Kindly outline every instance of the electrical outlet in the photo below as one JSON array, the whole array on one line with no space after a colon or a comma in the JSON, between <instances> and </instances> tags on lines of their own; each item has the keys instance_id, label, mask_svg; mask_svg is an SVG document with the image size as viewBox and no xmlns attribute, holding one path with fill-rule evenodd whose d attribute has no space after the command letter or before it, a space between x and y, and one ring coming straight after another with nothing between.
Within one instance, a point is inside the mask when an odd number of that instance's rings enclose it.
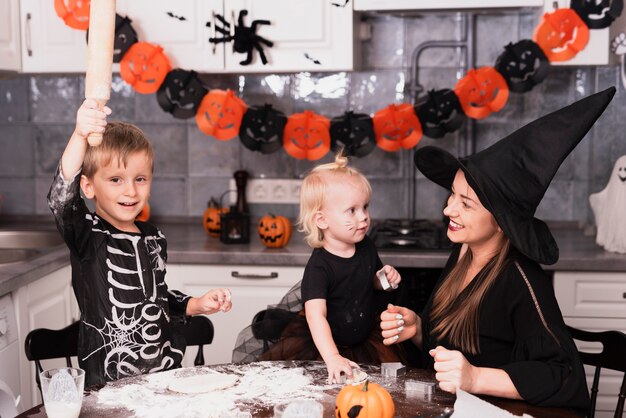
<instances>
[{"instance_id":1,"label":"electrical outlet","mask_svg":"<svg viewBox=\"0 0 626 418\"><path fill-rule=\"evenodd\" d=\"M302 181L301 179L280 179L254 178L248 180L246 190L246 199L248 203L262 203L285 204L299 204L300 192ZM236 203L236 185L234 179L230 179L229 186L231 190L230 197L231 204Z\"/></svg>"}]
</instances>

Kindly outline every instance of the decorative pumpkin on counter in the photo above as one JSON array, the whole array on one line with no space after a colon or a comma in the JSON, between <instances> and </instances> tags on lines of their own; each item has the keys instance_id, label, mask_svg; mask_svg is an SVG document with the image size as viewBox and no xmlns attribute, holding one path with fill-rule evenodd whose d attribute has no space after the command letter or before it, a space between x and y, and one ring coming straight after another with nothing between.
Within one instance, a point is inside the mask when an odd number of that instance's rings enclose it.
<instances>
[{"instance_id":1,"label":"decorative pumpkin on counter","mask_svg":"<svg viewBox=\"0 0 626 418\"><path fill-rule=\"evenodd\" d=\"M378 384L370 383L366 380L362 385L347 385L342 388L336 398L335 417L340 418L394 418L395 407L391 396L388 391Z\"/></svg>"},{"instance_id":2,"label":"decorative pumpkin on counter","mask_svg":"<svg viewBox=\"0 0 626 418\"><path fill-rule=\"evenodd\" d=\"M589 28L573 9L565 8L561 8L549 13L545 13L539 24L536 28L533 35L533 39L541 48L547 57L552 62L566 61L572 58L586 46L588 42L590 34Z\"/></svg>"},{"instance_id":3,"label":"decorative pumpkin on counter","mask_svg":"<svg viewBox=\"0 0 626 418\"><path fill-rule=\"evenodd\" d=\"M147 201L146 203L140 212L136 217L135 219L138 221L146 222L149 220L151 212L149 203Z\"/></svg>"},{"instance_id":4,"label":"decorative pumpkin on counter","mask_svg":"<svg viewBox=\"0 0 626 418\"><path fill-rule=\"evenodd\" d=\"M208 235L214 237L220 237L221 231L221 224L220 215L229 211L229 209L220 207L218 203L215 198L211 197L208 203L203 216L203 226Z\"/></svg>"},{"instance_id":5,"label":"decorative pumpkin on counter","mask_svg":"<svg viewBox=\"0 0 626 418\"><path fill-rule=\"evenodd\" d=\"M161 46L152 44L147 42L137 42L132 45L120 61L120 74L123 80L134 88L138 93L149 94L157 92L167 75L172 68L169 59L165 54Z\"/></svg>"},{"instance_id":6,"label":"decorative pumpkin on counter","mask_svg":"<svg viewBox=\"0 0 626 418\"><path fill-rule=\"evenodd\" d=\"M232 90L224 90L214 89L204 96L199 106L195 117L198 128L207 135L212 136L216 139L222 141L230 140L238 136L243 116L246 112L247 106L244 101L237 97Z\"/></svg>"},{"instance_id":7,"label":"decorative pumpkin on counter","mask_svg":"<svg viewBox=\"0 0 626 418\"><path fill-rule=\"evenodd\" d=\"M500 73L493 67L486 66L475 69L470 69L464 77L458 81L454 89L465 114L469 117L475 119L483 119L493 112L497 112L505 106L509 96L509 89L506 81Z\"/></svg>"},{"instance_id":8,"label":"decorative pumpkin on counter","mask_svg":"<svg viewBox=\"0 0 626 418\"><path fill-rule=\"evenodd\" d=\"M284 216L277 216L271 213L264 216L259 220L258 231L261 242L266 246L270 248L281 248L287 245L292 235L292 226L290 221Z\"/></svg>"}]
</instances>

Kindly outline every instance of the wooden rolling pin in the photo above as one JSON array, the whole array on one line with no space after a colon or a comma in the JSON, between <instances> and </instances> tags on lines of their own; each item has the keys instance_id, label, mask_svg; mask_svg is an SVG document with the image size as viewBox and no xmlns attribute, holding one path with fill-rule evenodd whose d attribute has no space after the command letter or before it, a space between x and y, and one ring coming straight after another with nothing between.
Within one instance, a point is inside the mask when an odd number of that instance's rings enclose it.
<instances>
[{"instance_id":1,"label":"wooden rolling pin","mask_svg":"<svg viewBox=\"0 0 626 418\"><path fill-rule=\"evenodd\" d=\"M88 54L85 91L86 98L95 99L101 109L110 98L110 91L112 76L113 53L115 34L116 0L91 0L88 42ZM91 133L88 138L90 146L98 146L102 140L102 133Z\"/></svg>"}]
</instances>

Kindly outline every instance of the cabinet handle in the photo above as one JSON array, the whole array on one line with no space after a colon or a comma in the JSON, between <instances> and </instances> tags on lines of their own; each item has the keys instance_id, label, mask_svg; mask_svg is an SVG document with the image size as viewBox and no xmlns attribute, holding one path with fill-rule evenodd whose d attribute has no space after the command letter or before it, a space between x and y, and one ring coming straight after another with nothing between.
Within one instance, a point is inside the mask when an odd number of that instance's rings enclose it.
<instances>
[{"instance_id":1,"label":"cabinet handle","mask_svg":"<svg viewBox=\"0 0 626 418\"><path fill-rule=\"evenodd\" d=\"M623 293L623 298L626 299L626 292Z\"/></svg>"},{"instance_id":2,"label":"cabinet handle","mask_svg":"<svg viewBox=\"0 0 626 418\"><path fill-rule=\"evenodd\" d=\"M271 279L276 278L279 276L277 272L270 272L272 273L266 275L256 274L240 274L240 273L236 271L232 271L231 276L235 278L257 279Z\"/></svg>"},{"instance_id":3,"label":"cabinet handle","mask_svg":"<svg viewBox=\"0 0 626 418\"><path fill-rule=\"evenodd\" d=\"M26 45L27 53L29 57L32 56L31 34L31 14L27 12L26 16L25 29L25 41Z\"/></svg>"}]
</instances>

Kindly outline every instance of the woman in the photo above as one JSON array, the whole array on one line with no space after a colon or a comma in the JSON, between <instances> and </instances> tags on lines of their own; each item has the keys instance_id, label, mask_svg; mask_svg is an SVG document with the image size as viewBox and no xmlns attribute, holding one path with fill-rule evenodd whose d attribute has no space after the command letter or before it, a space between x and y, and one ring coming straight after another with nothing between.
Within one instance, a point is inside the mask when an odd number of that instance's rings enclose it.
<instances>
[{"instance_id":1,"label":"woman","mask_svg":"<svg viewBox=\"0 0 626 418\"><path fill-rule=\"evenodd\" d=\"M566 328L549 279L538 263L553 264L558 260L558 248L546 224L534 217L534 213L556 171L565 158L584 136L609 103L615 91L613 87L536 120L481 152L460 160L437 147L423 147L415 153L415 164L428 178L451 191L444 213L449 219L448 236L455 245L443 273L421 316L406 308L391 306L380 316L384 344L393 344L410 339L422 349L424 365L435 369L440 388L453 393L459 388L471 393L519 399L542 406L565 406L586 410L589 400L584 371L575 346Z\"/></svg>"}]
</instances>

